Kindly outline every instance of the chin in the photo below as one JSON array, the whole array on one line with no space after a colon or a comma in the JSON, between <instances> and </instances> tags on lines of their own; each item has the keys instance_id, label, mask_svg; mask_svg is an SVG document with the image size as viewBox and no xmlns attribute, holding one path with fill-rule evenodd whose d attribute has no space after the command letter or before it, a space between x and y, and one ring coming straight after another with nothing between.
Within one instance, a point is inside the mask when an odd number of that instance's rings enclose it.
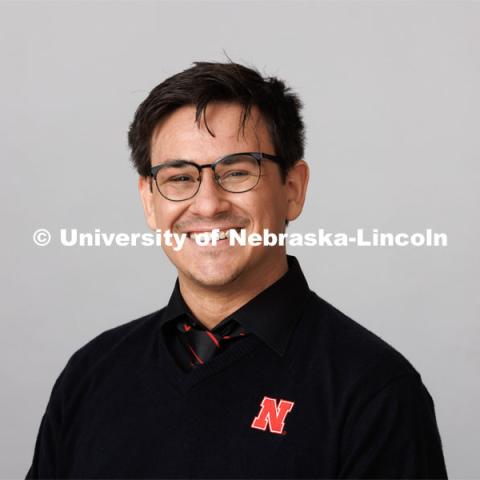
<instances>
[{"instance_id":1,"label":"chin","mask_svg":"<svg viewBox=\"0 0 480 480\"><path fill-rule=\"evenodd\" d=\"M185 275L190 278L190 280L199 286L199 287L212 289L223 288L233 282L238 276L232 275L225 275L207 276L193 272L186 272Z\"/></svg>"},{"instance_id":2,"label":"chin","mask_svg":"<svg viewBox=\"0 0 480 480\"><path fill-rule=\"evenodd\" d=\"M235 269L231 267L223 268L216 268L214 264L203 269L192 268L186 271L184 269L184 275L188 277L200 286L213 288L218 287L223 287L235 281L241 275L241 269Z\"/></svg>"},{"instance_id":3,"label":"chin","mask_svg":"<svg viewBox=\"0 0 480 480\"><path fill-rule=\"evenodd\" d=\"M218 261L214 258L209 258L197 259L182 266L178 265L184 276L188 278L193 282L202 287L210 288L223 287L230 284L240 277L244 269L245 265L241 266L243 262L238 262L233 258L229 258L226 262L224 258L222 261Z\"/></svg>"}]
</instances>

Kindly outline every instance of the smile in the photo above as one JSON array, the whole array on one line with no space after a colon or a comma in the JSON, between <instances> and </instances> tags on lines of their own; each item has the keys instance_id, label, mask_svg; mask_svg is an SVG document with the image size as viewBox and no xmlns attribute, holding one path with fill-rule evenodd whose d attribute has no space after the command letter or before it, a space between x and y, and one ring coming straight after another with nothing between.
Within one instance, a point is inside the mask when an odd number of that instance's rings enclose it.
<instances>
[{"instance_id":1,"label":"smile","mask_svg":"<svg viewBox=\"0 0 480 480\"><path fill-rule=\"evenodd\" d=\"M242 229L233 227L229 229L221 229L215 228L211 230L191 232L187 233L188 238L195 240L198 238L205 239L206 241L210 241L214 239L217 240L224 240L230 238L231 233L232 229L238 232Z\"/></svg>"}]
</instances>

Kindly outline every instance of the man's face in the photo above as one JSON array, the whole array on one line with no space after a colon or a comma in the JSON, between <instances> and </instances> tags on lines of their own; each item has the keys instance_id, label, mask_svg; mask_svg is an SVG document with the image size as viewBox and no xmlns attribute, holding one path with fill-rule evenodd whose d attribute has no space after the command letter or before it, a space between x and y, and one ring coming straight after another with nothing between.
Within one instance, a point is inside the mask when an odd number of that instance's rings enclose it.
<instances>
[{"instance_id":1,"label":"man's face","mask_svg":"<svg viewBox=\"0 0 480 480\"><path fill-rule=\"evenodd\" d=\"M151 194L146 179L140 179L140 188L149 226L153 229L189 234L195 232L245 228L247 235L254 232L262 234L264 229L277 233L284 232L286 219L294 219L300 212L292 213L291 202L292 192L288 181L282 184L279 167L271 160L262 160L262 174L256 187L245 193L232 193L225 191L215 182L212 170L208 168L202 169L202 180L198 193L191 199L174 202L161 196L153 182ZM261 152L275 154L270 136L258 111L253 108L243 132L239 130L242 109L238 104L212 103L207 107L207 119L209 128L216 136L209 134L202 121L200 128L195 122L195 106L185 106L178 109L164 119L157 127L152 136L151 145L152 166L174 159L190 160L200 165L212 162L228 154L244 152ZM224 287L235 282L240 285L247 279L254 281L255 275L274 267L285 255L284 247L230 245L228 240L218 240L217 245L199 246L193 238L187 238L182 249L174 251L173 247L163 246L164 250L177 269L181 281L186 280L208 288Z\"/></svg>"}]
</instances>

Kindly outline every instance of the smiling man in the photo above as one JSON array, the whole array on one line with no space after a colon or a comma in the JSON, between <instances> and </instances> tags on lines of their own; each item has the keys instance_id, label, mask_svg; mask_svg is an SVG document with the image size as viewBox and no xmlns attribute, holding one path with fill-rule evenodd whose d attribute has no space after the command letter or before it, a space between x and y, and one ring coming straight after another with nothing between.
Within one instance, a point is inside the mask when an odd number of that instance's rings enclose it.
<instances>
[{"instance_id":1,"label":"smiling man","mask_svg":"<svg viewBox=\"0 0 480 480\"><path fill-rule=\"evenodd\" d=\"M239 231L261 234L266 230L280 235L302 212L309 176L308 164L303 160L303 128L298 97L277 78L264 78L255 70L233 63L198 63L158 85L138 109L128 135L132 158L139 175L139 189L149 228L187 236L182 249L161 245L179 274L167 306L155 312L103 333L74 354L56 382L42 421L28 478L447 478L433 401L415 368L391 346L311 292L296 257L288 256L284 246L231 245L228 237ZM202 247L197 241L202 235L210 242Z\"/></svg>"},{"instance_id":2,"label":"smiling man","mask_svg":"<svg viewBox=\"0 0 480 480\"><path fill-rule=\"evenodd\" d=\"M303 160L299 160L290 168L287 179L283 181L279 157L274 156L275 149L267 127L257 107L253 105L240 135L243 107L237 103L210 102L202 121L208 120L208 130L204 124L199 128L195 120L197 108L193 105L182 105L159 122L152 134L151 143L151 160L155 174L152 187L152 177L139 177L140 189L148 223L151 228L186 234L187 240L183 249L176 251L172 248L164 249L178 271L180 289L184 299L196 318L209 328L213 328L223 319L241 307L287 272L287 258L283 247L259 247L232 245L226 240L219 240L215 246L200 246L191 235L218 229L221 233L234 229L245 229L247 233L262 233L264 228L276 233L284 232L286 220L293 220L300 214L304 201L309 169ZM215 168L198 169L207 160Z\"/></svg>"}]
</instances>

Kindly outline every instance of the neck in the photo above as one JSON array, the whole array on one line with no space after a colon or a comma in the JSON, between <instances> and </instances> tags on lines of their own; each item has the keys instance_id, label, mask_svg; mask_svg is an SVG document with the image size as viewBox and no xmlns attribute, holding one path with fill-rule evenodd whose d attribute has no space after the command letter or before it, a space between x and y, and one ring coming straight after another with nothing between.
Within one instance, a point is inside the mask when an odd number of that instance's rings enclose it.
<instances>
[{"instance_id":1,"label":"neck","mask_svg":"<svg viewBox=\"0 0 480 480\"><path fill-rule=\"evenodd\" d=\"M197 283L179 272L179 285L182 296L197 320L211 330L225 318L236 311L283 276L288 269L286 254L274 264L260 265L249 274L245 272L227 285L211 287L207 285Z\"/></svg>"}]
</instances>

